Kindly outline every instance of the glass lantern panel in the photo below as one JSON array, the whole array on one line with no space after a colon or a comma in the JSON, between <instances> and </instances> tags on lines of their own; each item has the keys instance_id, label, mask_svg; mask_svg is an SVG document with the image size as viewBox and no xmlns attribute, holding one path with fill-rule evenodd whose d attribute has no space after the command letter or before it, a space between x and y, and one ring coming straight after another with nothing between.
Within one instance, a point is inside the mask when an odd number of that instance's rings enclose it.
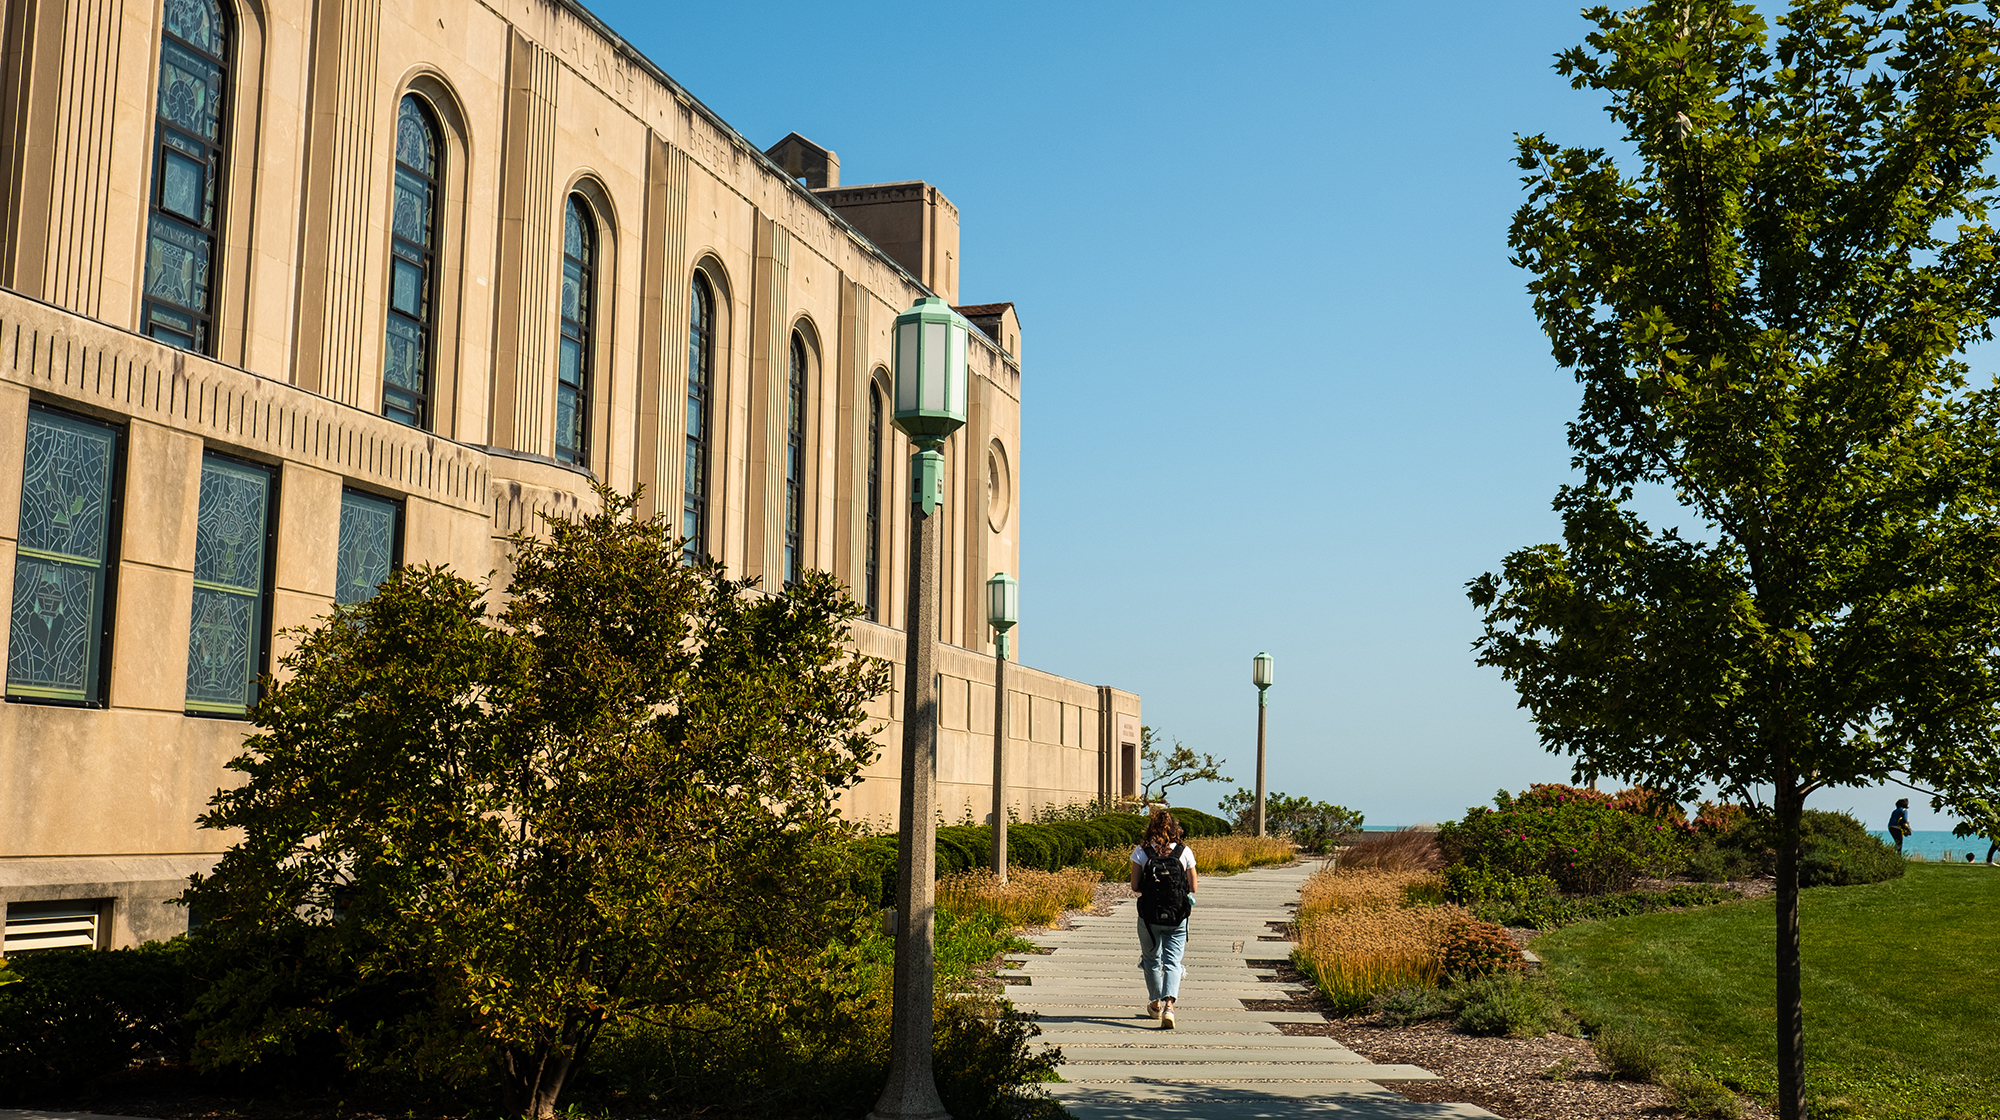
<instances>
[{"instance_id":1,"label":"glass lantern panel","mask_svg":"<svg viewBox=\"0 0 2000 1120\"><path fill-rule=\"evenodd\" d=\"M907 413L917 410L917 384L919 379L918 360L918 346L920 323L911 322L900 325L898 331L895 378L896 406L897 413Z\"/></svg>"},{"instance_id":2,"label":"glass lantern panel","mask_svg":"<svg viewBox=\"0 0 2000 1120\"><path fill-rule=\"evenodd\" d=\"M947 376L945 365L950 348L947 339L952 330L947 323L925 321L922 325L923 335L923 366L918 405L920 410L926 412L945 412L945 383Z\"/></svg>"}]
</instances>

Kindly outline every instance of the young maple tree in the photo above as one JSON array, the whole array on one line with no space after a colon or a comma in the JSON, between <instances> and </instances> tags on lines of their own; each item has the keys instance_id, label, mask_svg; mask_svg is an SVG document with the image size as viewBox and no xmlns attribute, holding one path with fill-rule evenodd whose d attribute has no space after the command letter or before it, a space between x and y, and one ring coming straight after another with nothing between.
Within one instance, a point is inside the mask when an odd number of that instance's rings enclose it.
<instances>
[{"instance_id":1,"label":"young maple tree","mask_svg":"<svg viewBox=\"0 0 2000 1120\"><path fill-rule=\"evenodd\" d=\"M1580 480L1557 495L1565 541L1518 551L1468 588L1486 623L1476 656L1514 681L1549 750L1573 754L1578 780L1617 775L1690 801L1704 783L1768 793L1778 832L1777 1070L1780 1116L1798 1120L1806 1105L1798 898L1799 818L1809 794L1826 787L1903 780L1936 790L1935 807L1965 806L2000 783L2000 396L1971 380L1963 353L2000 313L2000 245L1987 219L2000 100L2000 36L1991 9L1939 2L1793 2L1774 39L1752 6L1717 0L1679 0L1585 13L1598 29L1556 63L1576 88L1602 92L1625 140L1618 152L1562 147L1539 135L1518 142L1529 194L1509 237L1557 361L1583 385L1581 409L1568 434ZM1632 507L1636 487L1669 489L1697 529L1655 531Z\"/></svg>"},{"instance_id":2,"label":"young maple tree","mask_svg":"<svg viewBox=\"0 0 2000 1120\"><path fill-rule=\"evenodd\" d=\"M830 575L811 573L778 595L760 596L713 565L689 566L659 520L636 521L632 499L600 487L601 512L547 523L547 537L515 536L508 603L495 617L476 586L442 568L402 568L369 600L324 620L283 661L290 673L252 713L258 729L230 766L247 780L216 795L204 826L242 831L211 875L196 878L186 898L207 919L204 936L232 966L205 1000L201 1056L212 1064L280 1055L312 1033L337 1035L351 1067L386 1060L428 1075L499 1076L508 1112L546 1118L594 1039L608 1026L700 1003L789 1000L787 962L809 961L856 919L842 859L850 832L834 804L873 753L862 705L887 686L885 663L853 654L845 638L858 609Z\"/></svg>"}]
</instances>

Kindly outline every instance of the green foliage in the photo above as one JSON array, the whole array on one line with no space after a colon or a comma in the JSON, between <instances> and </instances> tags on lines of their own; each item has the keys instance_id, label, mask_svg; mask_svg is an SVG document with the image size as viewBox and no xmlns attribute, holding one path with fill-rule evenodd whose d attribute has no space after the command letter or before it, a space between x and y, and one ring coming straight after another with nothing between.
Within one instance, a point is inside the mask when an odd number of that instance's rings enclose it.
<instances>
[{"instance_id":1,"label":"green foliage","mask_svg":"<svg viewBox=\"0 0 2000 1120\"><path fill-rule=\"evenodd\" d=\"M1479 979L1503 972L1522 969L1524 963L1518 948L1503 928L1490 922L1473 920L1458 923L1448 930L1440 946L1441 968L1443 974L1454 982Z\"/></svg>"},{"instance_id":2,"label":"green foliage","mask_svg":"<svg viewBox=\"0 0 2000 1120\"><path fill-rule=\"evenodd\" d=\"M1702 1072L1689 1070L1669 1074L1664 1081L1669 1103L1679 1115L1707 1120L1738 1120L1742 1115L1742 1106L1736 1095L1718 1079Z\"/></svg>"},{"instance_id":3,"label":"green foliage","mask_svg":"<svg viewBox=\"0 0 2000 1120\"><path fill-rule=\"evenodd\" d=\"M1863 824L1847 813L1805 809L1801 814L1799 875L1801 887L1857 885L1898 877L1904 874L1908 864L1894 848L1871 834ZM1779 840L1777 823L1768 816L1747 818L1713 842L1718 858L1751 875L1769 876L1776 873Z\"/></svg>"},{"instance_id":4,"label":"green foliage","mask_svg":"<svg viewBox=\"0 0 2000 1120\"><path fill-rule=\"evenodd\" d=\"M1265 800L1266 833L1288 836L1305 854L1325 855L1360 831L1364 820L1362 813L1323 801L1314 801L1308 797L1269 792ZM1217 805L1231 819L1235 833L1250 833L1254 827L1255 796L1253 791L1237 788Z\"/></svg>"},{"instance_id":5,"label":"green foliage","mask_svg":"<svg viewBox=\"0 0 2000 1120\"><path fill-rule=\"evenodd\" d=\"M1492 809L1472 807L1461 821L1442 824L1436 840L1448 863L1529 881L1545 878L1571 894L1599 894L1628 888L1640 876L1659 873L1680 864L1685 845L1682 828L1670 820L1618 807L1603 793L1566 786L1536 784L1518 797L1498 791Z\"/></svg>"},{"instance_id":6,"label":"green foliage","mask_svg":"<svg viewBox=\"0 0 2000 1120\"><path fill-rule=\"evenodd\" d=\"M1513 913L1524 912L1540 904L1560 899L1560 889L1553 879L1541 874L1518 875L1510 871L1462 863L1455 863L1446 867L1441 874L1444 892L1449 901L1470 907L1487 906Z\"/></svg>"},{"instance_id":7,"label":"green foliage","mask_svg":"<svg viewBox=\"0 0 2000 1120\"><path fill-rule=\"evenodd\" d=\"M1456 1014L1457 1007L1451 996L1440 989L1420 987L1399 987L1376 995L1368 1002L1368 1009L1384 1026L1403 1027L1418 1022L1450 1017Z\"/></svg>"},{"instance_id":8,"label":"green foliage","mask_svg":"<svg viewBox=\"0 0 2000 1120\"><path fill-rule=\"evenodd\" d=\"M1806 890L1801 900L1803 982L1813 1033L1805 1079L1816 1116L1845 1100L1845 1115L1932 1120L2000 1118L2000 1036L1993 1031L1993 962L2000 959L2000 877L1989 869L1913 863L1904 877L1848 888ZM1576 925L1539 937L1533 946L1570 1008L1602 1033L1621 1030L1648 1034L1739 1093L1769 1103L1775 1095L1773 899L1768 898L1731 905Z\"/></svg>"},{"instance_id":9,"label":"green foliage","mask_svg":"<svg viewBox=\"0 0 2000 1120\"><path fill-rule=\"evenodd\" d=\"M1455 986L1453 994L1458 1006L1455 1023L1459 1030L1470 1035L1533 1038L1550 1032L1570 1029L1571 1025L1548 984L1513 971L1506 971Z\"/></svg>"},{"instance_id":10,"label":"green foliage","mask_svg":"<svg viewBox=\"0 0 2000 1120\"><path fill-rule=\"evenodd\" d=\"M832 577L813 572L778 595L760 596L713 565L687 566L661 522L633 519L632 500L600 487L601 513L547 523L547 538L516 536L508 606L494 617L475 586L442 568L402 568L374 596L309 630L283 662L289 673L253 712L258 731L230 766L246 780L217 794L202 824L243 835L188 894L231 967L203 997L200 1059L209 1067L247 1064L335 1041L347 1067L401 1069L455 1083L499 1078L508 1110L548 1117L576 1061L606 1027L682 1008L752 1002L786 977L776 962L811 959L855 919L847 828L833 806L872 755L862 705L886 686L886 666L850 653L846 627L858 610Z\"/></svg>"},{"instance_id":11,"label":"green foliage","mask_svg":"<svg viewBox=\"0 0 2000 1120\"><path fill-rule=\"evenodd\" d=\"M7 960L8 982L0 983L0 1084L17 1095L68 1089L141 1060L185 1061L191 1036L185 1017L199 983L186 939L106 952L79 948L17 954Z\"/></svg>"},{"instance_id":12,"label":"green foliage","mask_svg":"<svg viewBox=\"0 0 2000 1120\"><path fill-rule=\"evenodd\" d=\"M1234 780L1222 774L1218 768L1228 760L1219 760L1208 754L1198 754L1176 739L1171 750L1164 750L1151 726L1142 726L1139 748L1143 777L1140 801L1147 805L1164 802L1170 789L1197 781L1228 782Z\"/></svg>"},{"instance_id":13,"label":"green foliage","mask_svg":"<svg viewBox=\"0 0 2000 1120\"><path fill-rule=\"evenodd\" d=\"M1597 1032L1591 1039L1593 1049L1601 1065L1613 1080L1646 1083L1655 1083L1663 1078L1670 1066L1670 1056L1657 1037L1645 1033L1622 1029L1610 1029Z\"/></svg>"}]
</instances>

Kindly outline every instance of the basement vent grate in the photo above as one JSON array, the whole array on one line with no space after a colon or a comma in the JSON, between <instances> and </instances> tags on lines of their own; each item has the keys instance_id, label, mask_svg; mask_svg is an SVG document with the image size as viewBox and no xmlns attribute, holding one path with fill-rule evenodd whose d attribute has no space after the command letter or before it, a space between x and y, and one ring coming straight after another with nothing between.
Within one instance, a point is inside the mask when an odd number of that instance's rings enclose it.
<instances>
[{"instance_id":1,"label":"basement vent grate","mask_svg":"<svg viewBox=\"0 0 2000 1120\"><path fill-rule=\"evenodd\" d=\"M15 902L6 906L3 953L10 955L17 952L70 947L95 948L97 943L101 907L96 901Z\"/></svg>"}]
</instances>

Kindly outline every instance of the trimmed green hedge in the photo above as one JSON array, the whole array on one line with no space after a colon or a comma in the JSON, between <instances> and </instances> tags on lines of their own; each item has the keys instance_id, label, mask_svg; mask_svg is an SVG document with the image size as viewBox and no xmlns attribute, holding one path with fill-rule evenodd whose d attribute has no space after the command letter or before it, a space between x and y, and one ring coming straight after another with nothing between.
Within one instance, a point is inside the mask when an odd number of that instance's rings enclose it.
<instances>
[{"instance_id":1,"label":"trimmed green hedge","mask_svg":"<svg viewBox=\"0 0 2000 1120\"><path fill-rule=\"evenodd\" d=\"M1054 871L1080 864L1086 850L1137 846L1143 835L1148 817L1135 813L1111 812L1085 820L1010 825L1008 831L1008 866ZM883 906L893 905L899 839L894 836L877 836L856 842L854 863L855 891ZM937 831L935 855L937 877L989 866L992 840L988 825L941 826ZM1232 831L1227 821L1197 810L1176 808L1172 811L1190 838L1227 835Z\"/></svg>"}]
</instances>

